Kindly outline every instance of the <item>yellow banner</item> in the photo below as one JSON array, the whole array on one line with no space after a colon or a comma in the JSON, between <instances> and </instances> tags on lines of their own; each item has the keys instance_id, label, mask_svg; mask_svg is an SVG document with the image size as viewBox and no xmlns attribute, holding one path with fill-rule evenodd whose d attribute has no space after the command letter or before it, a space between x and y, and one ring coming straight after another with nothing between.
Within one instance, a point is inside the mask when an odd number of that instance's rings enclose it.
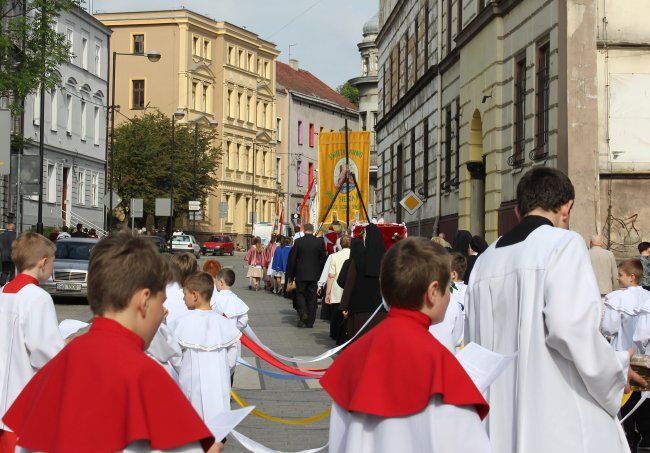
<instances>
[{"instance_id":1,"label":"yellow banner","mask_svg":"<svg viewBox=\"0 0 650 453\"><path fill-rule=\"evenodd\" d=\"M350 214L350 224L356 220L362 222L367 220L362 204L367 209L369 189L370 132L364 131L348 132L348 141L350 172L346 167L345 132L320 132L319 137L318 183L319 201L319 210L318 219L319 223L346 222L346 206L349 198ZM328 208L334 199L339 187L341 189L332 206L331 210L327 213ZM353 184L355 178L359 188L359 193Z\"/></svg>"}]
</instances>

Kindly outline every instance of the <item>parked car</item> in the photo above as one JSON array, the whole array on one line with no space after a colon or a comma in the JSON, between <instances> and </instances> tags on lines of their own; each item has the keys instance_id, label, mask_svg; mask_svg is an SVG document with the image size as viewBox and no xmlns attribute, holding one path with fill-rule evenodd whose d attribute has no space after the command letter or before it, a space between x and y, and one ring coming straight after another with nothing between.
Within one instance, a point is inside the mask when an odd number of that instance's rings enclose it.
<instances>
[{"instance_id":1,"label":"parked car","mask_svg":"<svg viewBox=\"0 0 650 453\"><path fill-rule=\"evenodd\" d=\"M83 297L87 297L87 279L89 258L92 250L99 240L95 238L68 238L55 241L56 248L54 264L52 276L41 287L47 291L51 296Z\"/></svg>"},{"instance_id":2,"label":"parked car","mask_svg":"<svg viewBox=\"0 0 650 453\"><path fill-rule=\"evenodd\" d=\"M220 255L222 256L226 254L234 255L234 250L235 246L233 241L231 237L227 235L213 235L208 238L202 245L201 252L205 255L211 254L216 255Z\"/></svg>"},{"instance_id":3,"label":"parked car","mask_svg":"<svg viewBox=\"0 0 650 453\"><path fill-rule=\"evenodd\" d=\"M172 253L177 253L186 252L193 253L198 259L200 256L201 248L194 236L185 234L174 234L171 239L171 249Z\"/></svg>"}]
</instances>

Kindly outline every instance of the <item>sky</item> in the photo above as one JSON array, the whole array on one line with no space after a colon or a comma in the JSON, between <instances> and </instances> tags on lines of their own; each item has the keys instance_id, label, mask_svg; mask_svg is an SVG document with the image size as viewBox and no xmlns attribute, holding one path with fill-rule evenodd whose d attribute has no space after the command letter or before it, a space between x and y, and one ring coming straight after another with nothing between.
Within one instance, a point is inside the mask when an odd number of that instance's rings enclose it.
<instances>
[{"instance_id":1,"label":"sky","mask_svg":"<svg viewBox=\"0 0 650 453\"><path fill-rule=\"evenodd\" d=\"M183 7L219 21L223 20L245 28L274 43L280 51L279 61L288 63L290 46L291 58L298 59L300 68L309 71L333 88L360 74L361 70L360 56L357 45L362 39L363 24L378 11L379 0L86 0L94 12L109 12L174 9Z\"/></svg>"}]
</instances>

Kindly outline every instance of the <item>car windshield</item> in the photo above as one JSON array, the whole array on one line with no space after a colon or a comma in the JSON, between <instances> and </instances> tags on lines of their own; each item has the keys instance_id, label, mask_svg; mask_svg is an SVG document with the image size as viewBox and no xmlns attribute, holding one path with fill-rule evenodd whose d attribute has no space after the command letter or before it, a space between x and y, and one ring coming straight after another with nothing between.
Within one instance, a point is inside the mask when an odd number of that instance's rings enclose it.
<instances>
[{"instance_id":1,"label":"car windshield","mask_svg":"<svg viewBox=\"0 0 650 453\"><path fill-rule=\"evenodd\" d=\"M190 236L184 235L177 235L172 237L172 241L174 242L178 242L187 243L191 241L190 238Z\"/></svg>"},{"instance_id":2,"label":"car windshield","mask_svg":"<svg viewBox=\"0 0 650 453\"><path fill-rule=\"evenodd\" d=\"M209 242L227 242L225 238L226 237L220 236L211 236L209 240Z\"/></svg>"},{"instance_id":3,"label":"car windshield","mask_svg":"<svg viewBox=\"0 0 650 453\"><path fill-rule=\"evenodd\" d=\"M82 260L86 261L89 260L90 254L95 244L94 242L83 242L67 241L63 242L59 241L56 244L55 258L60 259Z\"/></svg>"}]
</instances>

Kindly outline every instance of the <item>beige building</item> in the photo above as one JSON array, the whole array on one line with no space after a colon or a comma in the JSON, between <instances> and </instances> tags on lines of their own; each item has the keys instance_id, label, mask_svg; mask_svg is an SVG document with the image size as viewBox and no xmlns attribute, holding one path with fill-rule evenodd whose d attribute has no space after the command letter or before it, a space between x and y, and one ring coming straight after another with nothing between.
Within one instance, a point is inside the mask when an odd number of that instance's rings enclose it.
<instances>
[{"instance_id":1,"label":"beige building","mask_svg":"<svg viewBox=\"0 0 650 453\"><path fill-rule=\"evenodd\" d=\"M185 114L178 124L198 122L207 127L217 127L223 153L221 167L214 169L218 176L218 185L204 208L204 221L200 222L203 231L234 233L239 244L245 244L245 235L251 233L252 221L273 221L278 194L275 161L275 61L279 53L274 44L264 40L254 33L226 22L216 21L188 10L97 14L97 18L113 30L111 51L123 53L146 53L156 49L163 57L153 65L145 59L118 55L116 77L116 104L121 106L120 113L129 117L148 107L156 107L169 116L180 109Z\"/></svg>"},{"instance_id":2,"label":"beige building","mask_svg":"<svg viewBox=\"0 0 650 453\"><path fill-rule=\"evenodd\" d=\"M637 11L649 9L641 0L622 6L612 0L586 1L482 0L381 0L378 39L379 54L380 119L376 127L381 179L378 204L387 220L406 222L411 233L429 235L436 229L452 237L458 229L467 229L492 241L517 222L514 213L515 187L522 174L533 165L549 165L565 171L575 184L577 194L571 226L586 237L608 226L608 205L617 210L616 218L648 211L624 199L639 200L646 191L650 158L640 151L646 137L639 131L632 144L624 140L630 135L619 129L619 150L611 149L612 132L635 119L649 130L647 116L630 104L644 94L643 83L650 70L648 49L638 44L648 43L648 34ZM620 93L617 111L612 113L612 74L634 71L644 74L621 78L619 87L637 87ZM398 203L409 189L426 199L424 207L410 215ZM621 236L619 242L632 242L624 227Z\"/></svg>"}]
</instances>

